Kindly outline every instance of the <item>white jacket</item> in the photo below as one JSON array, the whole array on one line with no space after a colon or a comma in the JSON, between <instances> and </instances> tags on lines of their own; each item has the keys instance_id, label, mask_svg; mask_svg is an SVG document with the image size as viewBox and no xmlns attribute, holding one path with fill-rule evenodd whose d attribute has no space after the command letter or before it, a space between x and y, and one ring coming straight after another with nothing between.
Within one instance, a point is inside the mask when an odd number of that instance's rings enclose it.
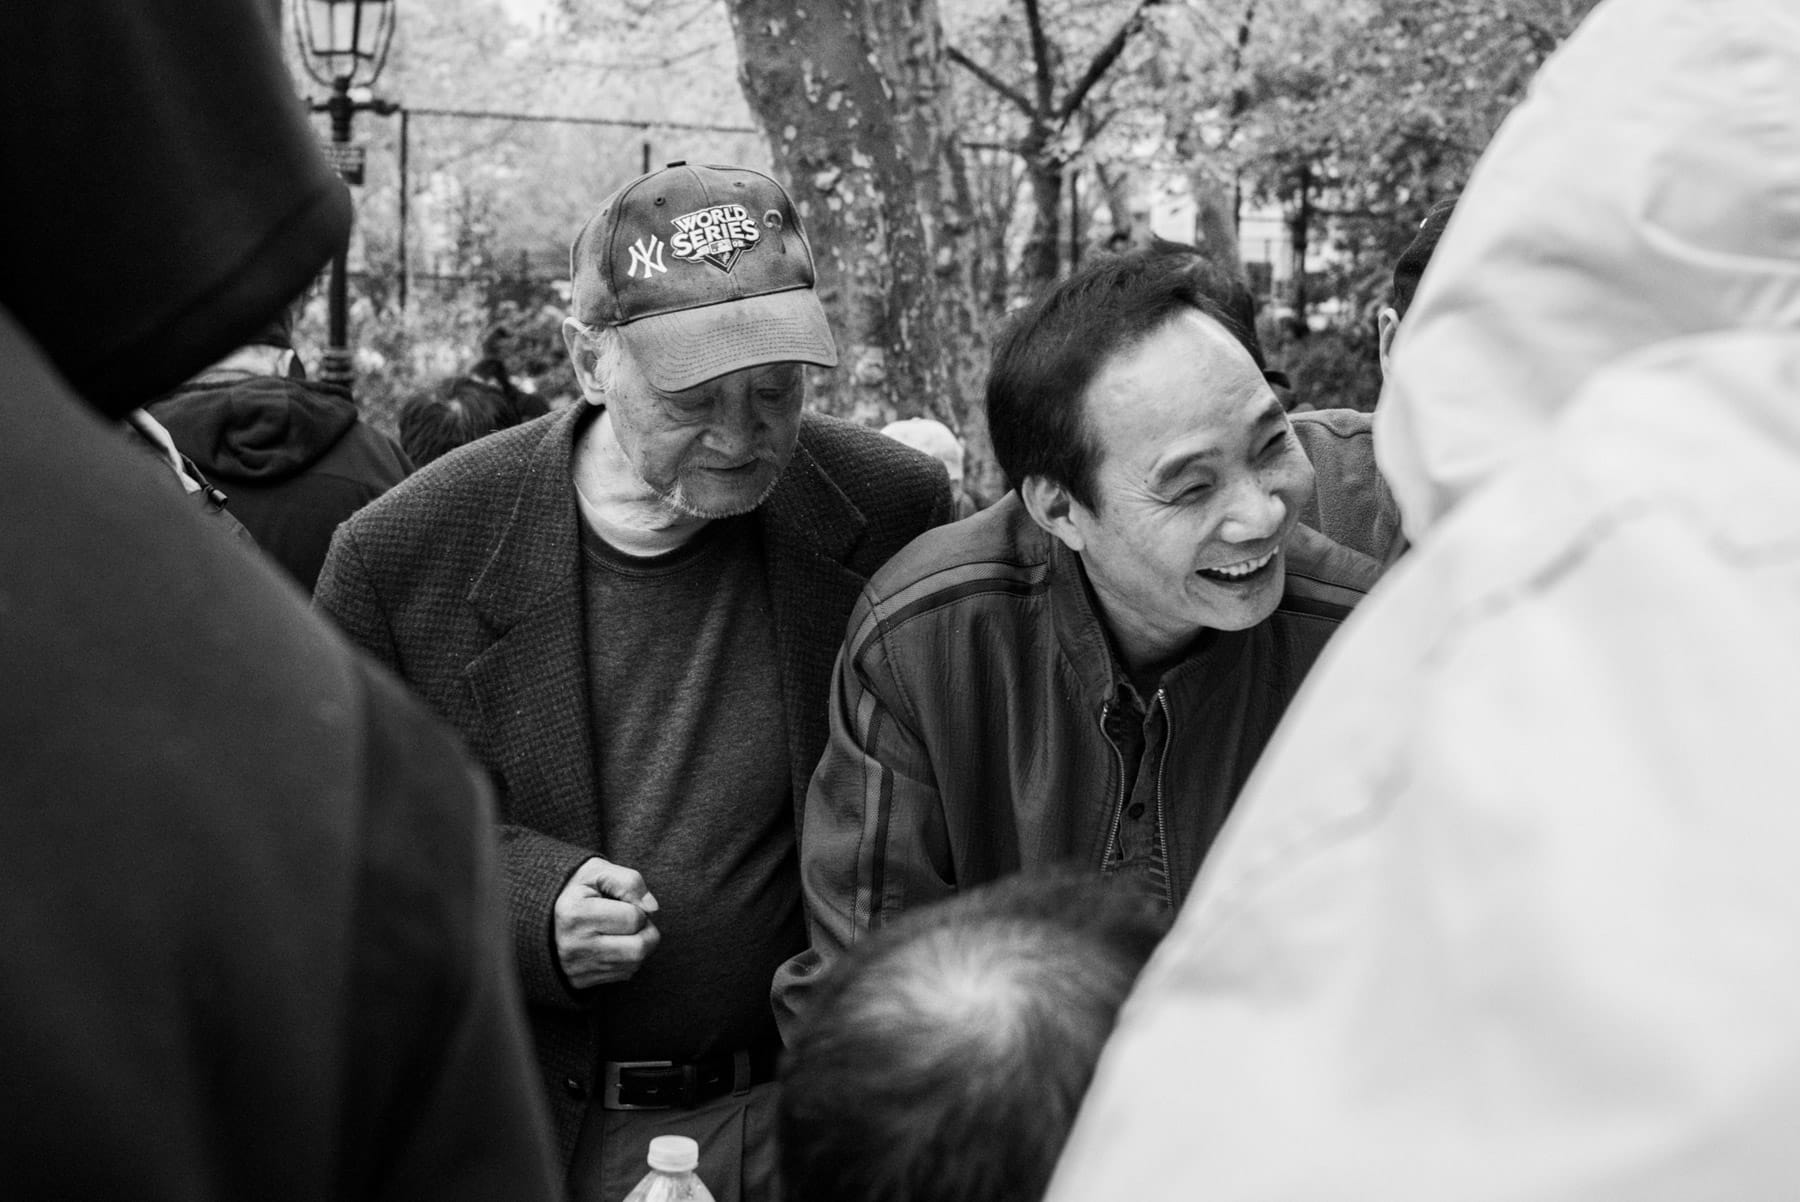
<instances>
[{"instance_id":1,"label":"white jacket","mask_svg":"<svg viewBox=\"0 0 1800 1202\"><path fill-rule=\"evenodd\" d=\"M1104 1199L1739 1202L1800 1199L1800 5L1791 0L1607 0L1542 73L1476 169L1403 327L1377 424L1378 452L1417 546L1348 623L1295 703L1112 1040L1049 1195L1052 1202Z\"/></svg>"}]
</instances>

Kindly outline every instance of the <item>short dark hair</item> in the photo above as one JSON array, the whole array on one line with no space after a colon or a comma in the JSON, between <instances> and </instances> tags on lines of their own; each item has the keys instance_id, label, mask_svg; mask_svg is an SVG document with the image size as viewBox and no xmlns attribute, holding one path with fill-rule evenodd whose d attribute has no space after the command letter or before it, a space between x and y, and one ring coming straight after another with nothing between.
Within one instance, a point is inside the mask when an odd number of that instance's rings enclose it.
<instances>
[{"instance_id":1,"label":"short dark hair","mask_svg":"<svg viewBox=\"0 0 1800 1202\"><path fill-rule=\"evenodd\" d=\"M1266 356L1256 328L1257 302L1241 269L1220 262L1198 247L1157 237L1152 239L1148 249L1153 253L1170 256L1179 267L1191 275L1201 296L1213 302L1234 320L1235 326L1227 326L1250 353L1259 370L1267 371Z\"/></svg>"},{"instance_id":2,"label":"short dark hair","mask_svg":"<svg viewBox=\"0 0 1800 1202\"><path fill-rule=\"evenodd\" d=\"M1015 488L1035 474L1065 488L1078 503L1096 509L1094 478L1099 456L1097 439L1084 417L1084 395L1096 374L1113 357L1142 343L1181 311L1195 309L1217 321L1250 353L1260 369L1264 359L1253 328L1233 316L1209 290L1209 276L1194 271L1190 258L1152 250L1137 250L1096 260L1056 286L1009 322L996 347L986 386L986 413L996 458Z\"/></svg>"},{"instance_id":3,"label":"short dark hair","mask_svg":"<svg viewBox=\"0 0 1800 1202\"><path fill-rule=\"evenodd\" d=\"M1015 876L908 914L851 949L822 981L815 1004L784 1058L777 1124L782 1170L790 1202L860 1199L866 1202L1020 1202L1043 1195L1121 1005L1168 925L1165 911L1135 884L1082 868Z\"/></svg>"},{"instance_id":4,"label":"short dark hair","mask_svg":"<svg viewBox=\"0 0 1800 1202\"><path fill-rule=\"evenodd\" d=\"M1453 197L1434 203L1420 223L1417 233L1396 262L1393 277L1393 306L1402 318L1407 312L1423 273L1431 258L1453 212L1457 197Z\"/></svg>"},{"instance_id":5,"label":"short dark hair","mask_svg":"<svg viewBox=\"0 0 1800 1202\"><path fill-rule=\"evenodd\" d=\"M415 467L420 467L465 444L518 422L515 414L497 388L469 377L454 377L439 382L407 398L397 418L401 446Z\"/></svg>"}]
</instances>

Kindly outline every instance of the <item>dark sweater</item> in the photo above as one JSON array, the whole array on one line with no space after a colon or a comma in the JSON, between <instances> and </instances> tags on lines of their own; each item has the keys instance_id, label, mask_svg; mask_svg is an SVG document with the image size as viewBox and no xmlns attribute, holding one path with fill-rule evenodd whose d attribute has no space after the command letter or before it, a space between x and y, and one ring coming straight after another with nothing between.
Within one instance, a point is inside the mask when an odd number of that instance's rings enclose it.
<instances>
[{"instance_id":1,"label":"dark sweater","mask_svg":"<svg viewBox=\"0 0 1800 1202\"><path fill-rule=\"evenodd\" d=\"M691 1059L777 1043L768 995L776 967L805 946L780 678L774 651L774 629L754 518L711 522L683 548L647 559L627 556L587 536L584 574L590 624L588 663L601 808L602 851L608 858L638 870L658 901L659 948L630 980L604 989L601 1054L608 1060Z\"/></svg>"}]
</instances>

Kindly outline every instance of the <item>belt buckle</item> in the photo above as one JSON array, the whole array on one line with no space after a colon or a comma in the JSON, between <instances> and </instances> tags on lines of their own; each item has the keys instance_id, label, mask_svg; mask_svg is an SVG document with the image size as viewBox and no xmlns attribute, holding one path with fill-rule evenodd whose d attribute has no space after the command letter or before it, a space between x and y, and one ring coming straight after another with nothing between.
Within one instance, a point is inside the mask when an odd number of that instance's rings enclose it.
<instances>
[{"instance_id":1,"label":"belt buckle","mask_svg":"<svg viewBox=\"0 0 1800 1202\"><path fill-rule=\"evenodd\" d=\"M675 1108L673 1103L655 1104L628 1104L620 1101L621 1069L654 1068L667 1069L675 1067L675 1062L668 1060L643 1060L622 1062L604 1062L602 1066L601 1106L606 1110L658 1110Z\"/></svg>"}]
</instances>

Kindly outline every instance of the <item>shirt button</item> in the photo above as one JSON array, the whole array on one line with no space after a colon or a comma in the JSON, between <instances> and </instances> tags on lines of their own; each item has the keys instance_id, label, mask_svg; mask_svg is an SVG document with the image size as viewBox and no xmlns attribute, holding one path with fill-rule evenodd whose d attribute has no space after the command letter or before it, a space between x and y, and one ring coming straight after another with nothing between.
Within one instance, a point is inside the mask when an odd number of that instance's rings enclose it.
<instances>
[{"instance_id":1,"label":"shirt button","mask_svg":"<svg viewBox=\"0 0 1800 1202\"><path fill-rule=\"evenodd\" d=\"M1145 811L1145 806L1143 802L1132 803L1126 812L1128 817L1135 820L1142 817Z\"/></svg>"},{"instance_id":2,"label":"shirt button","mask_svg":"<svg viewBox=\"0 0 1800 1202\"><path fill-rule=\"evenodd\" d=\"M585 1098L587 1091L582 1081L574 1077L568 1077L562 1082L565 1092L576 1098Z\"/></svg>"}]
</instances>

